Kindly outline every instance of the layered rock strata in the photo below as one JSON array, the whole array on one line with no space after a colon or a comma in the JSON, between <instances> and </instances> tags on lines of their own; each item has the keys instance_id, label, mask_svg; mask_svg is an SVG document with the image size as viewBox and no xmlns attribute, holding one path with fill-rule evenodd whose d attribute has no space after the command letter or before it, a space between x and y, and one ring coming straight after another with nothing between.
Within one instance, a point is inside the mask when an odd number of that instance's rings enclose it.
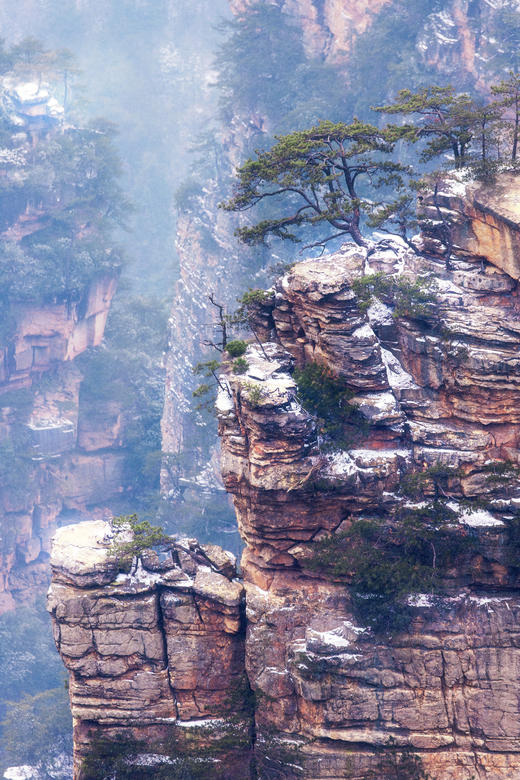
<instances>
[{"instance_id":1,"label":"layered rock strata","mask_svg":"<svg viewBox=\"0 0 520 780\"><path fill-rule=\"evenodd\" d=\"M0 613L15 607L17 598L26 601L48 585L50 574L48 563L50 541L60 515L65 510L85 511L87 506L98 505L120 493L123 480L123 456L121 452L122 410L117 403L100 404L94 414L80 403L81 373L73 360L84 351L101 343L117 280L114 275L102 277L91 283L80 302L42 305L13 305L16 328L6 347L0 352L0 446L4 460L0 490Z\"/></svg>"},{"instance_id":2,"label":"layered rock strata","mask_svg":"<svg viewBox=\"0 0 520 780\"><path fill-rule=\"evenodd\" d=\"M109 548L113 535L109 523L93 521L60 529L55 536L52 560L53 579L48 598L56 643L69 674L70 699L74 723L74 762L76 778L100 778L100 766L109 773L110 766L103 751L111 741L122 755L127 751L128 772L135 765L135 777L167 775L168 768L187 778L197 771L216 778L249 778L250 725L245 697L243 587L235 578L234 556L214 546L200 546L193 540L178 540L174 550L159 556L150 550L129 573L120 573Z\"/></svg>"},{"instance_id":3,"label":"layered rock strata","mask_svg":"<svg viewBox=\"0 0 520 780\"><path fill-rule=\"evenodd\" d=\"M0 348L0 392L10 389L30 386L32 378L60 363L72 360L89 347L98 346L101 342L111 302L115 292L117 281L116 276L104 276L92 282L86 291L83 300L69 305L62 303L44 305L14 304L16 324L16 329L8 345Z\"/></svg>"},{"instance_id":4,"label":"layered rock strata","mask_svg":"<svg viewBox=\"0 0 520 780\"><path fill-rule=\"evenodd\" d=\"M191 450L192 442L200 440L202 427L192 405L192 392L197 384L192 374L192 367L200 360L208 358L200 343L214 339L214 314L207 297L212 293L218 301L233 309L238 295L251 283L251 270L247 268L250 259L231 237L238 222L218 209L218 203L229 197L229 175L256 148L265 146L267 137L273 132L269 118L256 110L245 116L238 111L216 137L215 144L215 173L191 204L181 207L177 228L177 250L181 274L174 291L166 366L166 391L162 425L163 451L169 455L163 462L162 489L164 496L174 501L178 498L179 456ZM458 84L475 85L487 93L492 69L503 56L504 14L508 13L502 4L485 0L443 0L422 17L418 14L414 48L418 62ZM279 0L273 0L301 31L309 57L344 68L345 84L349 77L348 65L355 42L377 21L385 20L387 14L400 12L390 0ZM206 430L206 442L189 453L192 461L197 458L201 473L208 462L205 455L214 443L213 433ZM253 0L229 0L230 9L236 18L245 18L254 4Z\"/></svg>"},{"instance_id":5,"label":"layered rock strata","mask_svg":"<svg viewBox=\"0 0 520 780\"><path fill-rule=\"evenodd\" d=\"M411 757L435 780L500 780L520 776L518 683L520 590L516 525L520 488L516 476L506 485L488 479L491 470L520 462L520 307L510 248L518 228L508 208L495 199L492 217L502 240L492 246L474 239L475 202L444 191L436 205L426 203L424 244L430 259L420 258L399 242L344 247L334 254L297 264L269 290L255 312L255 330L265 343L246 348L247 372L234 374L231 361L224 364L217 406L221 438L223 480L233 498L245 548L242 563L247 625L244 656L238 616L219 590L231 577L203 560L189 571L182 556L157 578L152 560L129 576L107 571L105 527L95 531L95 543L83 544L81 527L60 532L53 557L54 579L50 597L58 646L70 673L78 770L99 732L112 736L128 726L135 737L164 745L155 753L184 759L178 740L168 754L158 730L163 718L227 718L225 687L213 688L216 677L233 690L245 668L255 698L254 760L259 778L390 778ZM370 630L354 608L348 584L308 565L317 540L349 528L354 519L392 516L403 476L438 464L454 469L447 491L455 507L479 497L487 503L457 515L457 532L474 540L443 572L441 595L413 593L407 602L413 617L409 627L388 637ZM313 361L326 366L350 387L359 417L366 421L347 448L325 449L316 419L301 404L292 371ZM383 293L366 307L358 296L362 278L377 272L404 288L417 277L435 279L427 308L398 310L395 297ZM200 620L192 605L172 630L168 598L180 598L179 591L193 606L204 597L220 617ZM208 776L242 780L247 738L240 746L242 764L216 765ZM439 244L438 230L453 222L452 251L447 263ZM144 671L155 674L152 692L136 695ZM119 633L121 600L134 599ZM163 656L155 649L156 624L165 635ZM114 634L97 638L102 616ZM200 697L207 704L197 715L190 704ZM94 549L103 562L93 561L81 548ZM189 682L173 671L190 666ZM517 180L505 179L497 185L518 189ZM200 569L211 580L200 590ZM208 644L206 625L218 626ZM193 643L193 626L206 638ZM235 639L221 643L221 630Z\"/></svg>"},{"instance_id":6,"label":"layered rock strata","mask_svg":"<svg viewBox=\"0 0 520 780\"><path fill-rule=\"evenodd\" d=\"M517 480L500 492L485 478L491 463L519 462L518 378L520 309L510 247L518 227L496 200L493 217L501 238L490 248L472 237L475 204L464 200L454 232L454 254L449 262L419 259L403 247L345 247L334 255L298 264L276 284L257 314L257 328L268 340L264 354L254 345L247 350L248 372L240 377L227 373L228 392L220 392L219 411L225 485L234 497L240 529L246 544L243 562L248 621L246 660L251 687L258 692L256 752L261 777L357 778L380 777L386 757L399 755L399 748L414 751L425 771L438 780L515 777L520 771L516 617L519 603L513 516L519 495ZM460 475L450 488L454 502L487 495L491 509L469 512L459 520L475 540L475 549L445 573L445 597L415 596L410 603L416 613L409 630L383 641L355 619L347 588L305 567L313 542L327 533L347 529L354 518L386 514L399 501L397 489L404 474L439 464L455 468ZM321 452L314 419L300 405L290 367L318 360L344 379L354 392L360 414L370 422L369 432L347 451ZM354 280L377 271L398 276L433 273L437 280L435 317L392 317L392 307L376 299L365 314L352 287ZM510 189L517 181L499 182Z\"/></svg>"}]
</instances>

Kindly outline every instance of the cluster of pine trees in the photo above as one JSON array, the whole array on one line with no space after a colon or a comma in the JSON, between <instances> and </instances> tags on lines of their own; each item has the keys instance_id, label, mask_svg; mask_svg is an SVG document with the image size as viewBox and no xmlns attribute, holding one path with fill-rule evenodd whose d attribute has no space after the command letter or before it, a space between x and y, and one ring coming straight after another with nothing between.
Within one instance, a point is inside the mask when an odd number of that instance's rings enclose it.
<instances>
[{"instance_id":1,"label":"cluster of pine trees","mask_svg":"<svg viewBox=\"0 0 520 780\"><path fill-rule=\"evenodd\" d=\"M374 112L402 118L400 122L382 126L355 119L349 123L322 121L309 129L278 136L270 149L262 151L239 168L233 196L223 205L226 210L243 212L256 209L260 219L239 229L236 234L247 244L260 244L272 236L297 242L306 240L306 248L323 247L331 240L351 238L359 245L366 245L366 229L377 228L398 234L415 250L408 233L416 226L415 195L425 174L432 175L435 161L441 160L441 166L467 171L468 177L491 179L500 169L517 167L520 118L520 73L510 72L509 76L491 87L490 99L478 100L449 86L428 86L415 91L403 88L392 103L374 108ZM403 144L414 146L414 166L402 164Z\"/></svg>"}]
</instances>

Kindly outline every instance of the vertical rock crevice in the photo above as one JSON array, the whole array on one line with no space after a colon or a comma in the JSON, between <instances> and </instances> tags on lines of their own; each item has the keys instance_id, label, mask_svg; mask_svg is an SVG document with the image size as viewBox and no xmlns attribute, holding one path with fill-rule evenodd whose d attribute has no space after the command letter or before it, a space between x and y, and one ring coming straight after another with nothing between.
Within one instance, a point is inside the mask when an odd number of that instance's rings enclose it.
<instances>
[{"instance_id":1,"label":"vertical rock crevice","mask_svg":"<svg viewBox=\"0 0 520 780\"><path fill-rule=\"evenodd\" d=\"M69 690L74 721L75 777L84 780L95 777L100 765L108 772L113 760L122 760L135 767L152 765L163 771L173 762L188 771L200 771L207 764L215 778L240 777L241 768L249 766L251 749L251 713L244 704L247 681L244 670L243 586L237 581L233 556L211 545L201 546L193 540L179 540L176 561L163 562L150 551L129 574L119 573L110 552L111 528L105 522L89 522L60 529L56 536L52 555L53 579L48 598L56 643L70 676Z\"/></svg>"}]
</instances>

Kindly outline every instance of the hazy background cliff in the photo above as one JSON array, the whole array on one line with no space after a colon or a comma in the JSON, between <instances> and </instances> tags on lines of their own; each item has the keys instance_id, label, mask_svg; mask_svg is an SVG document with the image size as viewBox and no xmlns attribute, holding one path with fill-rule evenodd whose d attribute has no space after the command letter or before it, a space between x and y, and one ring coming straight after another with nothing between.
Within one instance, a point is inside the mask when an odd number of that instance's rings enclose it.
<instances>
[{"instance_id":1,"label":"hazy background cliff","mask_svg":"<svg viewBox=\"0 0 520 780\"><path fill-rule=\"evenodd\" d=\"M42 604L49 576L48 543L55 527L81 517L95 517L134 509L136 499L145 513L158 499L164 373L162 365L171 288L177 276L175 193L192 164L188 149L213 115L216 99L211 70L216 33L213 26L226 10L226 3L152 2L8 2L0 6L0 26L8 47L33 35L48 50L68 48L75 59L65 91L62 81L56 88L55 98L64 105L67 121L80 124L101 116L120 130L114 141L121 161L121 189L134 207L126 213L127 230L120 230L116 238L125 258L115 299L113 290L91 294L91 304L80 315L111 311L102 348L91 350L88 345L102 341L104 320L100 321L96 339L83 341L74 335L76 347L60 353L52 346L48 365L40 361L31 368L24 355L65 338L74 319L36 303L24 316L15 304L15 335L0 346L19 355L16 372L2 378L2 505L0 522L2 542L1 608L9 611L0 618L1 653L3 660L1 718L7 718L3 731L1 765L39 761L42 745L53 743L59 753L70 730L65 691ZM6 447L11 442L13 426L24 422L35 410L46 423L36 437L56 440L37 463L33 461L32 442L16 443L16 459ZM33 400L30 385L37 378L41 389ZM27 728L27 719L40 724L36 730ZM23 475L36 470L36 479Z\"/></svg>"}]
</instances>

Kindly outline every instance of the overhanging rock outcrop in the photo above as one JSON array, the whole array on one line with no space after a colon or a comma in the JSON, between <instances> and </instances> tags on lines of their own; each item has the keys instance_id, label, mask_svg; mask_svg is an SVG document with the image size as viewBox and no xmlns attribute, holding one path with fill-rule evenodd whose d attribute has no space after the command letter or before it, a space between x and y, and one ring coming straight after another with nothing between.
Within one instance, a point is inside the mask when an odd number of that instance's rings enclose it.
<instances>
[{"instance_id":1,"label":"overhanging rock outcrop","mask_svg":"<svg viewBox=\"0 0 520 780\"><path fill-rule=\"evenodd\" d=\"M435 198L428 198L424 212L433 222L426 229L426 234L435 240L443 220L449 223L455 249L460 255L466 254L470 257L481 257L517 281L520 277L520 189L517 176L513 174L502 174L491 183L484 184L455 178L447 179Z\"/></svg>"}]
</instances>

